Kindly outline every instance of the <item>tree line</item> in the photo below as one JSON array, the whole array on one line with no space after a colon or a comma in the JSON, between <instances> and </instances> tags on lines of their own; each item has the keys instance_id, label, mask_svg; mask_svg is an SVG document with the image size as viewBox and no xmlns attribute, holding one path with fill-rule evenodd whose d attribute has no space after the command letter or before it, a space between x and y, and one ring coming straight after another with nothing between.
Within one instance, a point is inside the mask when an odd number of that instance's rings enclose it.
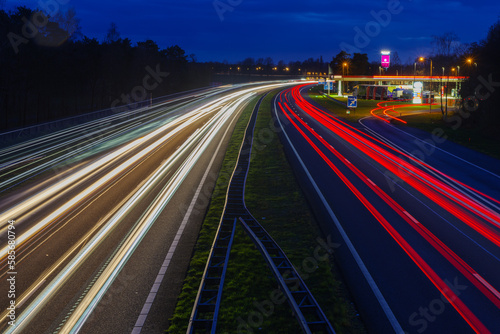
<instances>
[{"instance_id":1,"label":"tree line","mask_svg":"<svg viewBox=\"0 0 500 334\"><path fill-rule=\"evenodd\" d=\"M180 46L175 45L162 49L152 40L137 42L134 46L129 38L121 38L117 25L112 22L103 42L83 35L75 11L71 9L48 17L42 11L19 7L9 12L0 9L0 130L11 129L102 109L112 108L198 87L204 87L225 77L234 78L247 77L249 81L256 76L278 79L286 76L299 77L325 77L329 74L364 75L388 74L393 75L430 75L430 60L432 59L433 75L458 75L470 76L470 80L460 85L465 107L474 112L465 121L471 123L500 124L500 113L495 110L500 98L500 85L493 80L500 80L500 67L496 57L500 51L500 22L492 26L485 40L469 44L460 43L458 36L451 32L438 36L433 36L433 53L426 55L417 55L403 63L397 52L391 52L391 66L386 70L381 70L379 59L370 62L366 54L341 51L329 61L324 61L323 57L307 59L303 61L275 61L271 58L247 58L238 62L197 62L194 54L187 55ZM227 80L222 83L241 82L237 80Z\"/></svg>"},{"instance_id":2,"label":"tree line","mask_svg":"<svg viewBox=\"0 0 500 334\"><path fill-rule=\"evenodd\" d=\"M19 7L9 12L0 9L0 116L0 130L16 128L92 111L115 107L131 102L136 102L210 84L210 73L208 69L194 62L188 62L188 56L183 49L176 45L161 49L152 39L132 45L131 39L121 37L115 24L112 24L104 41L82 36L78 18L72 10L49 17L42 12L24 7Z\"/></svg>"},{"instance_id":3,"label":"tree line","mask_svg":"<svg viewBox=\"0 0 500 334\"><path fill-rule=\"evenodd\" d=\"M351 55L345 51L341 51L333 57L330 66L334 74L357 75L376 75L380 74L409 76L416 75L430 75L432 66L432 76L465 76L470 78L459 85L444 85L444 91L450 92L452 88L458 88L458 92L461 99L460 119L461 125L480 129L484 135L500 140L500 133L498 129L500 124L500 63L497 58L500 53L500 20L491 26L485 39L478 42L468 43L461 43L459 38L454 32L447 32L441 35L432 36L432 53L424 55L417 55L403 63L397 52L391 52L391 66L387 69L381 69L379 60L370 62L366 54L355 53ZM441 84L435 83L433 90L439 90ZM442 115L446 118L447 114Z\"/></svg>"},{"instance_id":4,"label":"tree line","mask_svg":"<svg viewBox=\"0 0 500 334\"><path fill-rule=\"evenodd\" d=\"M241 61L233 62L224 61L222 62L207 62L215 73L229 75L249 75L274 76L296 76L319 75L323 76L328 74L328 63L323 60L322 56L315 59L311 57L303 61L293 61L285 62L283 59L276 62L270 57L264 58L256 58L248 57Z\"/></svg>"},{"instance_id":5,"label":"tree line","mask_svg":"<svg viewBox=\"0 0 500 334\"><path fill-rule=\"evenodd\" d=\"M479 127L484 135L500 141L500 104L500 64L497 57L500 53L500 21L497 21L490 29L485 39L477 43L472 43L468 48L469 58L466 59L466 63L472 68L469 79L461 87L461 94L464 106L463 111L460 115L467 126Z\"/></svg>"}]
</instances>

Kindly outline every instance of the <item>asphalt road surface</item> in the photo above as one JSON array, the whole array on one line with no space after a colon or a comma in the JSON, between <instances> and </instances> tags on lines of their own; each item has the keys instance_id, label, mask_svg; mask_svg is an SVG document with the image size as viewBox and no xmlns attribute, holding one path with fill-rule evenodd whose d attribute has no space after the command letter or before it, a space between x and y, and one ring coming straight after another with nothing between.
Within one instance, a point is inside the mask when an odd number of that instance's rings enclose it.
<instances>
[{"instance_id":1,"label":"asphalt road surface","mask_svg":"<svg viewBox=\"0 0 500 334\"><path fill-rule=\"evenodd\" d=\"M275 83L210 89L179 97L156 106L122 113L67 129L0 150L0 292L0 331L8 333L161 333L168 328L168 318L172 314L211 193L234 126L243 109L257 94L284 85Z\"/></svg>"},{"instance_id":2,"label":"asphalt road surface","mask_svg":"<svg viewBox=\"0 0 500 334\"><path fill-rule=\"evenodd\" d=\"M346 123L328 113L307 97L308 85L301 85L284 91L275 99L275 116L283 128L282 137L289 158L321 223L324 233L332 235L341 246L335 251L367 328L376 333L499 333L500 326L500 161L448 142L438 128L431 134L373 118L367 118L358 123Z\"/></svg>"}]
</instances>

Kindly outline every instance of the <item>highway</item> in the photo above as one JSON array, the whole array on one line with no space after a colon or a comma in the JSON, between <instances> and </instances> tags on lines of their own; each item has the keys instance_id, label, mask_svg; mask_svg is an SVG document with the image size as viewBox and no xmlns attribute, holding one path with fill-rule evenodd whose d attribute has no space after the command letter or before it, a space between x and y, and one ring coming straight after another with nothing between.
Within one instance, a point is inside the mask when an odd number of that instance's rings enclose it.
<instances>
[{"instance_id":1,"label":"highway","mask_svg":"<svg viewBox=\"0 0 500 334\"><path fill-rule=\"evenodd\" d=\"M400 121L397 125L372 117L363 119L358 123L347 123L327 112L308 98L307 91L312 86L303 84L285 90L274 100L274 115L282 130L281 135L287 155L316 214L319 218L323 232L342 245L336 252L336 257L366 325L373 333L499 333L500 327L500 161L449 143L438 128L431 134L405 127Z\"/></svg>"},{"instance_id":2,"label":"highway","mask_svg":"<svg viewBox=\"0 0 500 334\"><path fill-rule=\"evenodd\" d=\"M0 331L10 333L162 333L166 328L178 295L230 135L241 112L256 95L287 84L269 83L209 89L182 96L152 107L133 110L63 130L0 150L0 238L1 298Z\"/></svg>"}]
</instances>

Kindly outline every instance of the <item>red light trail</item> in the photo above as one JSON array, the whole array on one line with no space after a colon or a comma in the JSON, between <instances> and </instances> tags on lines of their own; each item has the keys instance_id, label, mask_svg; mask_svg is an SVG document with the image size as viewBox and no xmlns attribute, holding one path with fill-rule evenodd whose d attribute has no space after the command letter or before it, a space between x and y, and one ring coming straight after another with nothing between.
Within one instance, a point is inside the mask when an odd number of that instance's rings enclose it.
<instances>
[{"instance_id":1,"label":"red light trail","mask_svg":"<svg viewBox=\"0 0 500 334\"><path fill-rule=\"evenodd\" d=\"M294 104L326 128L351 144L359 150L399 177L407 183L498 246L500 246L500 233L496 230L500 225L500 215L481 203L415 166L422 166L474 192L498 203L499 201L450 177L434 168L359 130L309 103L300 95L300 89L307 85L291 88L281 93L278 104L282 112L294 127L368 210L430 280L477 333L488 333L489 331L438 275L396 230L387 220L349 180L315 143L312 138L320 142L326 149L332 153L417 232L486 296L493 303L500 309L500 293L451 249L373 182L334 148L294 112L287 95L291 96ZM380 101L377 108L371 111L372 115L388 123L388 120L373 113L382 108L386 116L404 123L401 119L387 114L389 108L380 106ZM409 105L399 105L404 107Z\"/></svg>"}]
</instances>

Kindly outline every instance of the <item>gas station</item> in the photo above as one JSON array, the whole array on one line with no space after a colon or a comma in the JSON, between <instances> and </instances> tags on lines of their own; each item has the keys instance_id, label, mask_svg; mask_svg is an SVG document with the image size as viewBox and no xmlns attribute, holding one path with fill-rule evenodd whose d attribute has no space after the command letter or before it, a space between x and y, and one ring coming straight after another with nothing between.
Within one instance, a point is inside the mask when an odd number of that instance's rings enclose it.
<instances>
[{"instance_id":1,"label":"gas station","mask_svg":"<svg viewBox=\"0 0 500 334\"><path fill-rule=\"evenodd\" d=\"M433 103L437 99L445 99L448 106L453 106L458 98L459 84L469 78L465 76L456 76L442 75L438 76L406 75L343 75L331 75L332 80L326 80L322 82L325 86L325 90L331 91L334 81L337 85L337 91L339 96L352 95L365 99L389 99L393 98L393 92L396 88L400 93L401 90L405 91L407 98L409 94L415 104L428 103L430 98ZM381 63L380 72L390 67L390 51L381 51ZM345 93L348 82L356 82L355 88L347 94ZM454 87L449 96L445 87L449 87L451 83ZM398 95L395 99L399 98Z\"/></svg>"}]
</instances>

